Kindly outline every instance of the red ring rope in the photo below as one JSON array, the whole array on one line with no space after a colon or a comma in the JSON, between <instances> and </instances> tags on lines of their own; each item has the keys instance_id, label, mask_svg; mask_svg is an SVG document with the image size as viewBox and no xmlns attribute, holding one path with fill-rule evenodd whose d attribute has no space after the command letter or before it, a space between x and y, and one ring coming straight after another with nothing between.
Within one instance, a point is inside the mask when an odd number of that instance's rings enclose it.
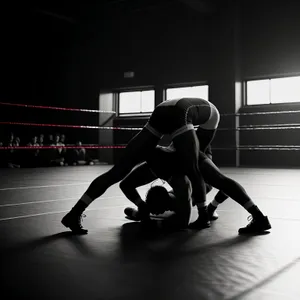
<instances>
[{"instance_id":1,"label":"red ring rope","mask_svg":"<svg viewBox=\"0 0 300 300\"><path fill-rule=\"evenodd\" d=\"M1 145L0 150L7 150L16 149L20 150L31 149L29 150L36 149L83 149L81 148L90 149L121 149L127 147L125 146L105 146L87 145L84 145L80 146L2 146Z\"/></svg>"},{"instance_id":2,"label":"red ring rope","mask_svg":"<svg viewBox=\"0 0 300 300\"><path fill-rule=\"evenodd\" d=\"M46 109L58 110L69 111L89 112L96 113L107 113L114 114L117 112L111 111L94 110L86 109L67 108L61 107L43 106L38 105L22 104L17 104L4 102L0 102L0 105L12 106L23 107L31 108Z\"/></svg>"},{"instance_id":3,"label":"red ring rope","mask_svg":"<svg viewBox=\"0 0 300 300\"><path fill-rule=\"evenodd\" d=\"M63 149L83 149L81 148L90 149L122 149L126 148L126 145L107 146L91 145L84 145L80 146L0 146L0 150L10 150L17 149L15 150L42 149L58 149L56 148ZM261 151L268 150L287 150L291 151L300 150L300 145L244 145L246 146L230 147L216 147L212 148L213 151L218 150L263 150Z\"/></svg>"},{"instance_id":4,"label":"red ring rope","mask_svg":"<svg viewBox=\"0 0 300 300\"><path fill-rule=\"evenodd\" d=\"M19 125L28 126L49 127L53 127L74 128L89 129L112 130L121 130L138 131L143 129L143 127L109 127L99 126L77 125L73 125L51 124L44 124L34 123L14 122L0 122L0 125ZM233 130L237 131L250 130L276 130L295 129L299 129L300 127L300 123L296 123L294 124L281 124L259 125L244 125L240 127L236 128L219 128L216 130ZM199 126L195 126L196 129Z\"/></svg>"}]
</instances>

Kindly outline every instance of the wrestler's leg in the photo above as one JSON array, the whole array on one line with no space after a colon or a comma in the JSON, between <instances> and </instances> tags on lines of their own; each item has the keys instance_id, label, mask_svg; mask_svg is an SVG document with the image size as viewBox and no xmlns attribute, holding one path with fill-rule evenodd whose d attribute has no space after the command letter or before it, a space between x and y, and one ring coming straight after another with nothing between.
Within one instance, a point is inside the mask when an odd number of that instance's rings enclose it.
<instances>
[{"instance_id":1,"label":"wrestler's leg","mask_svg":"<svg viewBox=\"0 0 300 300\"><path fill-rule=\"evenodd\" d=\"M206 189L206 194L207 194L212 190L212 186L206 183L205 185Z\"/></svg>"},{"instance_id":2,"label":"wrestler's leg","mask_svg":"<svg viewBox=\"0 0 300 300\"><path fill-rule=\"evenodd\" d=\"M84 194L67 215L63 218L62 223L76 233L87 233L87 230L82 229L81 222L81 215L86 208L97 198L104 194L109 187L123 179L137 164L145 160L147 156L156 146L161 138L151 133L148 129L144 129L135 136L128 144L125 149L122 157L110 170L94 179Z\"/></svg>"},{"instance_id":3,"label":"wrestler's leg","mask_svg":"<svg viewBox=\"0 0 300 300\"><path fill-rule=\"evenodd\" d=\"M135 136L128 144L125 149L121 159L107 172L101 175L94 180L84 194L91 198L86 200L86 204L90 204L90 199L92 199L93 200L101 196L109 187L123 179L136 165L144 161L149 153L154 150L157 144L158 144L159 138L151 133L147 129L143 129L140 133Z\"/></svg>"},{"instance_id":4,"label":"wrestler's leg","mask_svg":"<svg viewBox=\"0 0 300 300\"><path fill-rule=\"evenodd\" d=\"M198 225L198 229L209 227L210 225L206 208L206 192L205 183L202 175L199 170L198 166L199 152L200 154L199 147L200 147L198 139L195 130L191 129L173 137L173 143L177 153L178 153L180 167L183 173L187 175L187 176L191 182L193 193L193 198L198 209L200 223Z\"/></svg>"},{"instance_id":5,"label":"wrestler's leg","mask_svg":"<svg viewBox=\"0 0 300 300\"><path fill-rule=\"evenodd\" d=\"M217 208L216 206L214 210L211 210L210 208L211 204L214 200L215 202L216 196L217 196L222 193L223 195L223 192L219 191L212 202L207 206L207 209L210 220L212 220L213 221L218 219L218 216L219 218L217 211L216 213L216 208ZM207 194L211 191L213 187L210 185L206 183L206 194ZM227 199L228 197L228 196L224 194L226 197Z\"/></svg>"},{"instance_id":6,"label":"wrestler's leg","mask_svg":"<svg viewBox=\"0 0 300 300\"><path fill-rule=\"evenodd\" d=\"M212 211L210 213L209 207L210 203L207 207L209 215L210 220L217 220L219 216L215 210L216 208ZM206 194L207 194L211 191L213 187L210 185L206 183L205 185L206 187ZM170 190L169 193L169 195L175 199L175 194L173 190ZM192 206L195 206L195 204L193 200L193 197L191 197L191 200ZM217 195L219 195L221 193L223 194L222 192L219 191ZM228 197L228 196L224 194L227 199ZM170 184L170 181L167 182Z\"/></svg>"},{"instance_id":7,"label":"wrestler's leg","mask_svg":"<svg viewBox=\"0 0 300 300\"><path fill-rule=\"evenodd\" d=\"M120 183L120 188L126 197L138 207L141 207L143 201L138 192L136 188L145 185L152 182L157 178L151 170L146 162L145 162L140 165L134 168ZM135 221L139 221L145 218L149 218L149 215L143 216L141 212L134 208L130 207L126 207L124 210L125 215L130 219Z\"/></svg>"},{"instance_id":8,"label":"wrestler's leg","mask_svg":"<svg viewBox=\"0 0 300 300\"><path fill-rule=\"evenodd\" d=\"M208 147L212 142L215 136L217 129L203 129L199 127L196 131L196 134L200 143L200 151L201 151L205 154Z\"/></svg>"},{"instance_id":9,"label":"wrestler's leg","mask_svg":"<svg viewBox=\"0 0 300 300\"><path fill-rule=\"evenodd\" d=\"M209 203L207 207L209 216L213 216L213 215L217 216L216 210L218 206L224 202L228 197L223 191L218 191L218 192L215 196L213 200Z\"/></svg>"},{"instance_id":10,"label":"wrestler's leg","mask_svg":"<svg viewBox=\"0 0 300 300\"><path fill-rule=\"evenodd\" d=\"M239 229L239 233L254 233L270 229L271 227L267 217L262 213L249 196L245 190L240 184L228 177L222 174L215 164L209 159L205 159L199 166L199 168L203 175L206 182L210 184L214 187L222 191L231 198L242 206L251 214L253 218L251 222L247 227Z\"/></svg>"}]
</instances>

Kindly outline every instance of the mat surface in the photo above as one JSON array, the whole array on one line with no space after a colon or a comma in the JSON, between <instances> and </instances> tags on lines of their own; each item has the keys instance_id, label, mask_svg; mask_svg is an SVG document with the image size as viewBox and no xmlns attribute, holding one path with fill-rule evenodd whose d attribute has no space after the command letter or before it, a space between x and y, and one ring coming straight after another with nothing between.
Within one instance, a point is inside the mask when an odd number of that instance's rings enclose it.
<instances>
[{"instance_id":1,"label":"mat surface","mask_svg":"<svg viewBox=\"0 0 300 300\"><path fill-rule=\"evenodd\" d=\"M118 185L114 185L99 199L92 203L84 219L84 227L89 228L89 234L84 236L74 236L60 224L61 218L75 203L96 176L108 170L109 166L84 166L42 169L0 170L0 199L1 299L77 299L102 300L149 299L196 300L246 299L275 300L300 299L300 289L298 276L300 272L300 245L299 241L300 219L300 187L299 182L300 170L224 168L223 172L243 185L249 194L269 218L273 227L269 234L251 237L237 236L238 229L246 225L248 213L241 207L230 199L218 207L219 219L213 223L211 228L201 231L188 230L170 234L145 235L140 228L140 224L126 219L123 213L124 207L132 205L122 194ZM213 190L208 196L208 200L212 200L217 190ZM147 185L139 190L144 195L147 190ZM197 216L195 210L193 217Z\"/></svg>"}]
</instances>

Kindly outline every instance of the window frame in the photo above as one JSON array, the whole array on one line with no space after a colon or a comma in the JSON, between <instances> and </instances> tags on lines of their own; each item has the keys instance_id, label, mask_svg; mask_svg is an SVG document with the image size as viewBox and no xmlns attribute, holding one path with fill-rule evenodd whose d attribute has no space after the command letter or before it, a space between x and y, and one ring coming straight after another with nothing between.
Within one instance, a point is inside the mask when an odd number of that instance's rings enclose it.
<instances>
[{"instance_id":1,"label":"window frame","mask_svg":"<svg viewBox=\"0 0 300 300\"><path fill-rule=\"evenodd\" d=\"M271 101L272 93L271 84L271 80L276 79L280 79L296 77L300 77L300 74L296 73L298 74L281 75L269 77L267 77L249 78L245 80L243 85L244 93L244 107L266 107L275 106L298 105L300 104L300 99L299 97L299 101L287 102L280 102L272 103ZM268 103L248 104L248 88L247 83L251 81L258 81L260 80L268 80L269 82L269 103Z\"/></svg>"},{"instance_id":2,"label":"window frame","mask_svg":"<svg viewBox=\"0 0 300 300\"><path fill-rule=\"evenodd\" d=\"M156 91L154 87L141 87L139 88L133 88L115 91L117 106L118 117L124 118L127 117L147 117L151 115L153 111L149 112L133 112L129 113L129 112L124 113L120 112L120 94L123 93L139 92L152 91L154 92L154 96L153 100L154 104L154 109L155 107L156 95Z\"/></svg>"}]
</instances>

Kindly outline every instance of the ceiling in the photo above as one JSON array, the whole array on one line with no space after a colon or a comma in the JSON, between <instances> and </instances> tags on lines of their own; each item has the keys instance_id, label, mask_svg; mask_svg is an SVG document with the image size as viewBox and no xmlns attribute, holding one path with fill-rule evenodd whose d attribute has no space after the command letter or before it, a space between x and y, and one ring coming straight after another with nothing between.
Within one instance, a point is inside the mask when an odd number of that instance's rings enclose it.
<instances>
[{"instance_id":1,"label":"ceiling","mask_svg":"<svg viewBox=\"0 0 300 300\"><path fill-rule=\"evenodd\" d=\"M91 21L104 15L113 14L117 14L121 15L130 13L131 14L143 11L156 9L157 10L174 5L184 5L188 8L203 14L210 14L215 10L221 0L101 0L88 3L87 1L65 1L39 1L35 3L26 3L26 10L30 9L31 13L45 15L72 23L80 23L88 21Z\"/></svg>"}]
</instances>

